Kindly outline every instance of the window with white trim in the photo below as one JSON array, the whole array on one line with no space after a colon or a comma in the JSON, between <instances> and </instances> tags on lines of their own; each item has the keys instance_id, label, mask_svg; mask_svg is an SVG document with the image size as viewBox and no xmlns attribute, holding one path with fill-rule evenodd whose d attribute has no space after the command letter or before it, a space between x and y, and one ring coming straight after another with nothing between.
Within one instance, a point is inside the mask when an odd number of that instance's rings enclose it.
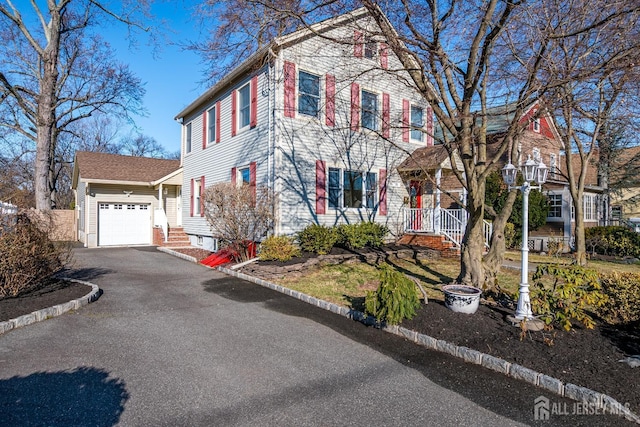
<instances>
[{"instance_id":1,"label":"window with white trim","mask_svg":"<svg viewBox=\"0 0 640 427\"><path fill-rule=\"evenodd\" d=\"M421 107L415 105L411 105L410 111L410 115L411 129L410 134L411 140L416 141L422 142L423 140L424 116L424 109Z\"/></svg>"},{"instance_id":2,"label":"window with white trim","mask_svg":"<svg viewBox=\"0 0 640 427\"><path fill-rule=\"evenodd\" d=\"M329 208L337 209L340 208L375 208L377 196L377 174L370 172L355 171L336 168L329 168L328 183L328 196Z\"/></svg>"},{"instance_id":3,"label":"window with white trim","mask_svg":"<svg viewBox=\"0 0 640 427\"><path fill-rule=\"evenodd\" d=\"M318 117L319 113L320 97L320 78L319 76L302 71L299 72L298 95L298 112L301 114L314 117Z\"/></svg>"},{"instance_id":4,"label":"window with white trim","mask_svg":"<svg viewBox=\"0 0 640 427\"><path fill-rule=\"evenodd\" d=\"M185 135L185 151L186 153L190 153L192 149L192 123L188 123L186 126Z\"/></svg>"},{"instance_id":5,"label":"window with white trim","mask_svg":"<svg viewBox=\"0 0 640 427\"><path fill-rule=\"evenodd\" d=\"M208 144L215 143L216 137L216 108L215 106L207 111L207 140L206 138Z\"/></svg>"},{"instance_id":6,"label":"window with white trim","mask_svg":"<svg viewBox=\"0 0 640 427\"><path fill-rule=\"evenodd\" d=\"M193 209L194 215L200 215L201 213L201 195L202 191L201 187L202 183L201 179L195 179L193 189L194 187L194 192L193 196L194 204Z\"/></svg>"},{"instance_id":7,"label":"window with white trim","mask_svg":"<svg viewBox=\"0 0 640 427\"><path fill-rule=\"evenodd\" d=\"M548 194L549 205L549 209L547 217L550 218L562 218L562 194Z\"/></svg>"},{"instance_id":8,"label":"window with white trim","mask_svg":"<svg viewBox=\"0 0 640 427\"><path fill-rule=\"evenodd\" d=\"M584 221L593 221L597 220L596 210L595 195L589 194L585 194L583 197Z\"/></svg>"},{"instance_id":9,"label":"window with white trim","mask_svg":"<svg viewBox=\"0 0 640 427\"><path fill-rule=\"evenodd\" d=\"M533 122L533 128L534 132L540 132L540 118L535 118Z\"/></svg>"},{"instance_id":10,"label":"window with white trim","mask_svg":"<svg viewBox=\"0 0 640 427\"><path fill-rule=\"evenodd\" d=\"M378 95L374 93L365 90L361 90L361 121L362 127L367 129L374 130L378 130Z\"/></svg>"},{"instance_id":11,"label":"window with white trim","mask_svg":"<svg viewBox=\"0 0 640 427\"><path fill-rule=\"evenodd\" d=\"M245 167L243 168L239 168L238 171L236 179L237 180L236 184L239 186L250 185L251 181L250 167Z\"/></svg>"},{"instance_id":12,"label":"window with white trim","mask_svg":"<svg viewBox=\"0 0 640 427\"><path fill-rule=\"evenodd\" d=\"M242 129L250 125L250 82L241 87L238 91L238 128Z\"/></svg>"}]
</instances>

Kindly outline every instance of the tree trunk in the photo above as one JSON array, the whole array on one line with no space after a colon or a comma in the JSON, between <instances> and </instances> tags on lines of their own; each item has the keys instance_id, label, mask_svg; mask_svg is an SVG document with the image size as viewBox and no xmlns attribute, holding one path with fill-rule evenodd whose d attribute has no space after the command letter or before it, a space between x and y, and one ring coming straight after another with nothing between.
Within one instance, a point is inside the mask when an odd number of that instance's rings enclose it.
<instances>
[{"instance_id":1,"label":"tree trunk","mask_svg":"<svg viewBox=\"0 0 640 427\"><path fill-rule=\"evenodd\" d=\"M469 217L465 232L465 236L461 248L461 269L460 274L457 279L458 282L480 288L484 287L485 274L482 260L484 249L484 235L483 231L484 207L484 183L479 182L470 188L467 204L467 210Z\"/></svg>"},{"instance_id":2,"label":"tree trunk","mask_svg":"<svg viewBox=\"0 0 640 427\"><path fill-rule=\"evenodd\" d=\"M575 211L575 251L574 256L577 264L581 266L586 266L587 264L586 242L584 230L584 210L582 204L582 194L580 191L579 202L574 201Z\"/></svg>"},{"instance_id":3,"label":"tree trunk","mask_svg":"<svg viewBox=\"0 0 640 427\"><path fill-rule=\"evenodd\" d=\"M483 291L487 291L496 290L498 285L497 280L497 276L502 266L504 259L504 254L506 249L505 242L504 230L512 211L513 205L517 195L517 191L511 191L508 196L504 206L499 214L493 219L493 232L491 238L490 247L488 253L483 257L485 276L485 281Z\"/></svg>"},{"instance_id":4,"label":"tree trunk","mask_svg":"<svg viewBox=\"0 0 640 427\"><path fill-rule=\"evenodd\" d=\"M51 210L53 204L50 183L50 173L54 160L53 155L56 145L56 89L59 73L58 69L60 34L60 14L52 10L49 37L49 41L40 60L42 69L40 81L39 96L37 107L36 127L37 131L35 168L35 195L36 209L44 211Z\"/></svg>"}]
</instances>

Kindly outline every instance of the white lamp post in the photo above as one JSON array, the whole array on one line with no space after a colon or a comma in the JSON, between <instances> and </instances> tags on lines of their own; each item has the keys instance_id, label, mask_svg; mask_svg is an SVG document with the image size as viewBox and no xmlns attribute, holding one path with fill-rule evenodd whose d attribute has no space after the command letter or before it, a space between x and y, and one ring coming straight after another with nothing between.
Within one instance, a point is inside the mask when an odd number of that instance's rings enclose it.
<instances>
[{"instance_id":1,"label":"white lamp post","mask_svg":"<svg viewBox=\"0 0 640 427\"><path fill-rule=\"evenodd\" d=\"M517 173L518 169L509 162L502 170L503 179L508 186L509 190L515 188L520 190L523 194L522 229L521 266L521 270L522 268L518 302L515 315L515 319L520 320L529 320L533 318L529 293L528 274L528 203L529 193L531 189L541 189L542 184L546 183L548 169L542 161L536 162L529 156L528 160L519 168L524 178L524 182L521 187L515 186ZM535 182L537 186L531 184Z\"/></svg>"}]
</instances>

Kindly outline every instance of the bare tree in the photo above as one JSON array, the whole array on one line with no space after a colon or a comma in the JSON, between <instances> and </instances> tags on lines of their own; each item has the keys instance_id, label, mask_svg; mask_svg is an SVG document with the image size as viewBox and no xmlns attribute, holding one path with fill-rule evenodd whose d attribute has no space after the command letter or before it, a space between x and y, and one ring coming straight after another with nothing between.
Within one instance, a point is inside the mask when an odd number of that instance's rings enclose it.
<instances>
[{"instance_id":1,"label":"bare tree","mask_svg":"<svg viewBox=\"0 0 640 427\"><path fill-rule=\"evenodd\" d=\"M238 186L234 183L225 182L212 185L205 190L204 199L201 201L205 216L211 227L215 237L219 239L222 243L230 246L239 253L242 259L248 259L248 245L262 240L273 227L275 198L268 188L263 186L250 186L246 185Z\"/></svg>"},{"instance_id":2,"label":"bare tree","mask_svg":"<svg viewBox=\"0 0 640 427\"><path fill-rule=\"evenodd\" d=\"M110 19L126 23L131 26L140 26L141 18L148 7L147 2L123 3L120 10L110 9L107 5L95 0L50 0L44 5L38 2L22 2L18 7L12 0L6 0L0 7L0 102L0 126L12 129L16 133L15 138L22 137L35 142L35 191L36 207L41 210L48 210L55 205L55 159L58 137L68 126L97 112L125 115L140 109L140 101L144 92L141 83L126 66L116 61L108 45L93 30L102 20Z\"/></svg>"},{"instance_id":3,"label":"bare tree","mask_svg":"<svg viewBox=\"0 0 640 427\"><path fill-rule=\"evenodd\" d=\"M169 154L162 145L160 145L156 139L150 136L141 134L137 134L133 135L130 135L121 139L118 151L119 153L132 156L164 158L168 158Z\"/></svg>"}]
</instances>

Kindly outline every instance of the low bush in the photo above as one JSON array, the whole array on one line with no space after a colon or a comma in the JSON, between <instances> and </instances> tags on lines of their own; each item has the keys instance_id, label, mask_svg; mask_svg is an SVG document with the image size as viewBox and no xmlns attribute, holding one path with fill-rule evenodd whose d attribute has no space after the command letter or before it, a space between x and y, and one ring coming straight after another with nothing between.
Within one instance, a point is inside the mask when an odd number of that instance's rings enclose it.
<instances>
[{"instance_id":1,"label":"low bush","mask_svg":"<svg viewBox=\"0 0 640 427\"><path fill-rule=\"evenodd\" d=\"M571 320L580 321L587 329L592 329L595 325L593 318L587 313L587 309L596 309L604 304L607 298L601 287L597 272L577 265L567 266L560 266L556 264L545 264L539 266L533 276L534 284L531 289L531 302L533 312L537 314L548 324L557 323L568 332L573 327Z\"/></svg>"},{"instance_id":2,"label":"low bush","mask_svg":"<svg viewBox=\"0 0 640 427\"><path fill-rule=\"evenodd\" d=\"M44 216L39 217L25 213L19 213L9 220L3 222L0 234L0 298L17 296L43 287L50 283L53 275L61 270L70 259L70 245L51 241L48 236L48 232L51 228Z\"/></svg>"},{"instance_id":3,"label":"low bush","mask_svg":"<svg viewBox=\"0 0 640 427\"><path fill-rule=\"evenodd\" d=\"M360 249L366 246L378 248L384 244L384 238L389 231L388 227L369 221L362 222L353 224L342 224L337 227L339 236L338 243L339 244L349 249Z\"/></svg>"},{"instance_id":4,"label":"low bush","mask_svg":"<svg viewBox=\"0 0 640 427\"><path fill-rule=\"evenodd\" d=\"M608 255L612 256L621 257L627 256L640 257L640 233L636 233L624 227L618 226L599 226L585 229L585 236L587 248L594 254Z\"/></svg>"},{"instance_id":5,"label":"low bush","mask_svg":"<svg viewBox=\"0 0 640 427\"><path fill-rule=\"evenodd\" d=\"M598 315L606 322L612 324L621 324L640 321L640 274L636 273L600 273L600 279L603 293L608 297L606 303L599 307L597 311Z\"/></svg>"},{"instance_id":6,"label":"low bush","mask_svg":"<svg viewBox=\"0 0 640 427\"><path fill-rule=\"evenodd\" d=\"M374 316L381 322L385 322L388 324L395 324L399 323L404 319L411 319L416 315L416 311L420 306L419 296L414 282L385 263L380 266L380 285L376 291L368 291L365 300L365 313Z\"/></svg>"},{"instance_id":7,"label":"low bush","mask_svg":"<svg viewBox=\"0 0 640 427\"><path fill-rule=\"evenodd\" d=\"M321 225L313 224L308 226L297 234L297 240L302 250L319 254L321 255L329 253L338 240L339 235L337 229L334 227L328 227Z\"/></svg>"},{"instance_id":8,"label":"low bush","mask_svg":"<svg viewBox=\"0 0 640 427\"><path fill-rule=\"evenodd\" d=\"M300 254L300 249L295 244L292 239L286 236L270 236L261 243L259 256L260 260L267 261L273 260L276 261L287 261Z\"/></svg>"}]
</instances>

